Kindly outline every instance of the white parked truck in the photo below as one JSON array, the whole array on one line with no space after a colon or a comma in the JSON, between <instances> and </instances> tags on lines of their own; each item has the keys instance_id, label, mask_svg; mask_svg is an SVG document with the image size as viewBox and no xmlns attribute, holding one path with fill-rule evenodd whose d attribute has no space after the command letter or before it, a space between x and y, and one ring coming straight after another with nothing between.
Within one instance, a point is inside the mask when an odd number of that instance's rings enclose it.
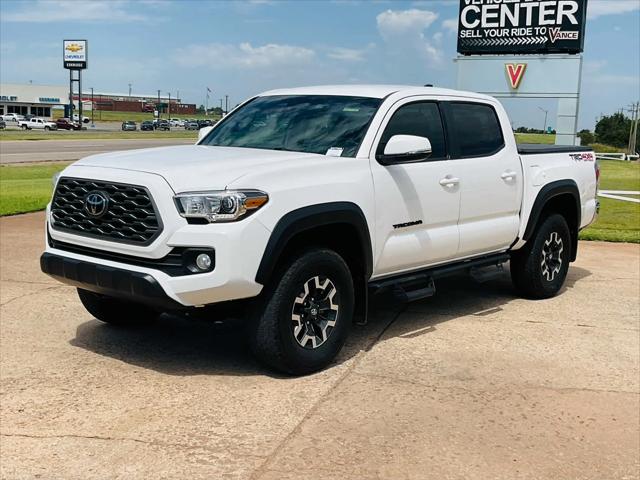
<instances>
[{"instance_id":1,"label":"white parked truck","mask_svg":"<svg viewBox=\"0 0 640 480\"><path fill-rule=\"evenodd\" d=\"M366 321L368 294L390 288L407 301L433 296L437 279L456 272L479 274L508 262L515 289L527 298L549 298L561 291L570 263L576 259L579 230L593 222L597 211L598 164L589 148L517 145L506 112L497 100L480 94L426 87L392 86L324 86L270 91L247 100L216 125L202 130L197 144L92 155L69 166L57 177L53 198L47 209L47 247L41 258L42 271L77 289L83 305L100 321L122 324L151 320L163 312L185 312L215 319L227 314L244 315L250 349L269 366L294 374L305 374L327 366L342 347L354 319Z\"/></svg>"},{"instance_id":2,"label":"white parked truck","mask_svg":"<svg viewBox=\"0 0 640 480\"><path fill-rule=\"evenodd\" d=\"M38 129L47 130L57 130L57 126L56 123L48 120L36 117L33 117L28 120L24 120L18 121L18 126L24 130Z\"/></svg>"}]
</instances>

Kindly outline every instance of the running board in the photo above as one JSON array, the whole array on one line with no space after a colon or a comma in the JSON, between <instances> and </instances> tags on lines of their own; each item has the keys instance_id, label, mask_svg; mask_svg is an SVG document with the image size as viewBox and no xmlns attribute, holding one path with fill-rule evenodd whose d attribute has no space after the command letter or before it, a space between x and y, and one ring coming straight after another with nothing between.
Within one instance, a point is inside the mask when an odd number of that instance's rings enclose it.
<instances>
[{"instance_id":1,"label":"running board","mask_svg":"<svg viewBox=\"0 0 640 480\"><path fill-rule=\"evenodd\" d=\"M467 271L478 282L488 280L502 274L502 264L510 260L509 253L502 253L429 268L415 272L408 273L369 282L369 290L372 295L391 290L396 297L402 301L411 302L435 295L435 280ZM487 267L496 267L496 271L485 271Z\"/></svg>"}]
</instances>

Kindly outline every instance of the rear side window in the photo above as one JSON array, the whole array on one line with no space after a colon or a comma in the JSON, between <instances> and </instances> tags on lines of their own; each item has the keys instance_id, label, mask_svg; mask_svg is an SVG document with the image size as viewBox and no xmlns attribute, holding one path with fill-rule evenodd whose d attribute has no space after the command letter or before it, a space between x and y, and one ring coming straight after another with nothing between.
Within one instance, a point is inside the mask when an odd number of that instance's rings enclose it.
<instances>
[{"instance_id":1,"label":"rear side window","mask_svg":"<svg viewBox=\"0 0 640 480\"><path fill-rule=\"evenodd\" d=\"M383 154L385 146L391 137L395 135L412 135L426 137L430 140L432 147L432 154L428 160L446 159L446 145L443 126L438 105L433 102L415 102L400 107L393 115L385 129L377 149L376 154Z\"/></svg>"},{"instance_id":2,"label":"rear side window","mask_svg":"<svg viewBox=\"0 0 640 480\"><path fill-rule=\"evenodd\" d=\"M447 126L451 140L451 153L453 158L463 158L483 156L488 156L496 153L505 145L498 117L493 107L485 104L451 102L446 104L445 111Z\"/></svg>"}]
</instances>

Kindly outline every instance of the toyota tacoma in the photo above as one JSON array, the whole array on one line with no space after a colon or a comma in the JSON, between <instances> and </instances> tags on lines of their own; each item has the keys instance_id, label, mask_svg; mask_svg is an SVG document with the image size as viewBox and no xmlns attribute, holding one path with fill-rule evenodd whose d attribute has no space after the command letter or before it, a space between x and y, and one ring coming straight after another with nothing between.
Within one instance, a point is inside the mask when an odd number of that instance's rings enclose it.
<instances>
[{"instance_id":1,"label":"toyota tacoma","mask_svg":"<svg viewBox=\"0 0 640 480\"><path fill-rule=\"evenodd\" d=\"M327 366L339 352L354 321L366 322L368 295L389 289L408 301L433 296L438 278L460 272L480 274L508 262L515 289L532 300L551 297L561 290L570 264L577 258L578 232L593 221L597 212L598 166L593 152L585 147L517 145L505 109L494 98L473 93L428 87L374 86L322 86L270 91L248 99L213 127L202 128L196 145L162 147L93 155L71 164L55 178L55 190L46 215L47 247L41 258L41 268L47 274L77 288L80 299L90 314L102 321L119 325L152 320L167 312L217 319L222 315L242 316L252 352L270 367L293 374L306 374Z\"/></svg>"}]
</instances>

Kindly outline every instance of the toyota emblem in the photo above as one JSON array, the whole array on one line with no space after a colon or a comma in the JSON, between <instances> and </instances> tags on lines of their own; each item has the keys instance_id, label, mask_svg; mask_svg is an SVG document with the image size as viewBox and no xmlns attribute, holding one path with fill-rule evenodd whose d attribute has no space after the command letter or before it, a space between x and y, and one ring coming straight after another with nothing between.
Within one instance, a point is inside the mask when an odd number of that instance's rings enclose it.
<instances>
[{"instance_id":1,"label":"toyota emblem","mask_svg":"<svg viewBox=\"0 0 640 480\"><path fill-rule=\"evenodd\" d=\"M106 194L102 192L95 191L87 194L84 201L84 208L87 213L91 216L96 218L100 217L106 213L108 206L108 198Z\"/></svg>"}]
</instances>

